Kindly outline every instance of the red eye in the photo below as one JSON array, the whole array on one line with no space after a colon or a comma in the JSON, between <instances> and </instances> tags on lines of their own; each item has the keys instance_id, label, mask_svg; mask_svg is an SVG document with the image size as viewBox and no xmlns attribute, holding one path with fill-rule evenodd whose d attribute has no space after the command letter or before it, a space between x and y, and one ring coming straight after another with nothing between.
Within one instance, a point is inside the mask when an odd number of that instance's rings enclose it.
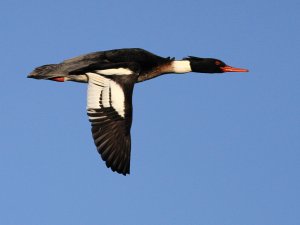
<instances>
[{"instance_id":1,"label":"red eye","mask_svg":"<svg viewBox=\"0 0 300 225\"><path fill-rule=\"evenodd\" d=\"M219 61L215 61L215 64L219 66L220 64L221 66L221 62Z\"/></svg>"}]
</instances>

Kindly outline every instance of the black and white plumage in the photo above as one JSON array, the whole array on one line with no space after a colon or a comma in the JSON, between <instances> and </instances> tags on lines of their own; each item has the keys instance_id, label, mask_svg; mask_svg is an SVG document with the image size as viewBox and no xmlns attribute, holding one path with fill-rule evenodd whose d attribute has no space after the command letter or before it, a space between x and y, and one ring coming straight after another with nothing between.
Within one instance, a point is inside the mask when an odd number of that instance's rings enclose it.
<instances>
[{"instance_id":1,"label":"black and white plumage","mask_svg":"<svg viewBox=\"0 0 300 225\"><path fill-rule=\"evenodd\" d=\"M130 165L131 143L130 130L132 122L132 99L133 89L135 84L164 74L173 73L201 72L206 73L241 72L247 72L246 69L235 68L228 66L223 62L217 59L190 57L179 60L172 58L166 58L155 55L145 50L137 48L131 48L127 49L120 49L91 53L66 60L58 64L45 65L37 68L27 76L30 78L52 80L61 82L66 81L73 81L77 82L88 83L87 102L87 112L90 123L91 122L93 138L98 151L108 167L117 172L125 175L130 173Z\"/></svg>"}]
</instances>

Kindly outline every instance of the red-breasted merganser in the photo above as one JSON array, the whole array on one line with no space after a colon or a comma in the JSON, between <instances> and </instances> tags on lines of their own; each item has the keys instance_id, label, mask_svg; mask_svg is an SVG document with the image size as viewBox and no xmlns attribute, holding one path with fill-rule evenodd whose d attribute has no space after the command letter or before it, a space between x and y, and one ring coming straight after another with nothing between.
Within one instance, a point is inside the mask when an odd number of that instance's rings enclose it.
<instances>
[{"instance_id":1,"label":"red-breasted merganser","mask_svg":"<svg viewBox=\"0 0 300 225\"><path fill-rule=\"evenodd\" d=\"M95 144L100 155L105 162L107 167L116 172L125 175L130 173L130 165L131 143L130 130L132 122L132 96L134 85L139 82L154 78L163 74L196 72L201 73L247 72L247 69L235 68L227 65L220 60L211 58L188 57L181 60L176 60L170 57L166 58L158 56L145 50L138 48L128 48L96 52L80 56L66 60L58 64L51 64L38 67L27 76L30 78L51 80L60 82L69 81L88 83L87 102L87 112L92 128L92 133Z\"/></svg>"}]
</instances>

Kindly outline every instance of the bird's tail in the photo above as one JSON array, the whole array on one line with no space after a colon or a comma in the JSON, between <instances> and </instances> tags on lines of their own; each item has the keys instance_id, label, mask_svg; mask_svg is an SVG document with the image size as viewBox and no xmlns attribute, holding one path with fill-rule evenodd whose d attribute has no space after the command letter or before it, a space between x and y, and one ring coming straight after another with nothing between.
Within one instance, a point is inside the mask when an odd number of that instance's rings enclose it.
<instances>
[{"instance_id":1,"label":"bird's tail","mask_svg":"<svg viewBox=\"0 0 300 225\"><path fill-rule=\"evenodd\" d=\"M36 68L27 76L28 78L41 79L47 79L58 76L59 73L61 76L60 65L61 64L47 64L49 65L44 65Z\"/></svg>"}]
</instances>

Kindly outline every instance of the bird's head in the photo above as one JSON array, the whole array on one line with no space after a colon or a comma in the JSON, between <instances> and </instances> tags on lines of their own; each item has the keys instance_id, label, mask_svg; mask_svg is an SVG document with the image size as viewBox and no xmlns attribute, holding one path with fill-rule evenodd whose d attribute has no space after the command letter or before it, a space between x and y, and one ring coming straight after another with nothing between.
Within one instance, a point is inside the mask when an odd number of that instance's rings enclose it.
<instances>
[{"instance_id":1,"label":"bird's head","mask_svg":"<svg viewBox=\"0 0 300 225\"><path fill-rule=\"evenodd\" d=\"M234 72L248 72L248 69L237 68L229 66L222 61L218 59L210 58L201 58L192 56L188 56L190 57L184 58L184 60L188 60L190 63L191 69L193 72L206 73L215 73Z\"/></svg>"}]
</instances>

